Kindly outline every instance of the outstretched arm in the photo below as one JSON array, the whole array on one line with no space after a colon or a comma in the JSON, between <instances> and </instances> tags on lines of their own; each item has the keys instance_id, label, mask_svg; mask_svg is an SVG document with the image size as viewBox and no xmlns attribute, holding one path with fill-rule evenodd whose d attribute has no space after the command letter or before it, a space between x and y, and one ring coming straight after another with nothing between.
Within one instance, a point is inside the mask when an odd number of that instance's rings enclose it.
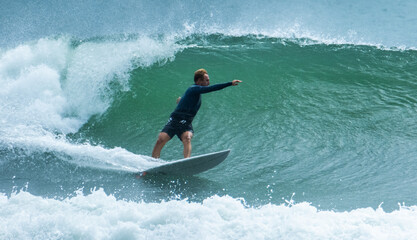
<instances>
[{"instance_id":1,"label":"outstretched arm","mask_svg":"<svg viewBox=\"0 0 417 240\"><path fill-rule=\"evenodd\" d=\"M237 84L243 81L237 80L232 80L234 81L230 82L218 84L213 85L209 86L198 86L193 89L195 91L201 94L208 93L213 91L217 91L222 89L226 87L233 86L239 85Z\"/></svg>"}]
</instances>

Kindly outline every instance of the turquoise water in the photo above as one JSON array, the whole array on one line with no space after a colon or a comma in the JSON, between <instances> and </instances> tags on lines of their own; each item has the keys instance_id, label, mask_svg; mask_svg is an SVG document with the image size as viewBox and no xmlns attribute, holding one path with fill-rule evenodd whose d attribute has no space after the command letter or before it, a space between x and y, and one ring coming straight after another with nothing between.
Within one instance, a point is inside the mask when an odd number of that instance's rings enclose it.
<instances>
[{"instance_id":1,"label":"turquoise water","mask_svg":"<svg viewBox=\"0 0 417 240\"><path fill-rule=\"evenodd\" d=\"M0 238L87 239L207 238L212 239L409 239L416 235L416 183L417 129L415 123L417 100L417 58L413 10L417 8L411 0L398 3L379 1L367 3L322 1L315 4L303 2L251 3L245 6L237 3L170 2L78 3L74 1L58 4L45 1L22 6L20 2L9 3L8 11L2 10L1 27L5 35L0 44L0 122L0 203ZM194 121L193 155L231 149L231 153L225 162L210 171L191 177L174 177L164 176L136 179L134 173L162 163L149 157L158 134L175 106L175 102L193 82L193 71L203 67L208 70L212 84L241 79L242 84L203 96L203 104ZM182 143L174 138L163 150L161 157L166 161L182 158ZM20 8L26 15L14 15Z\"/></svg>"}]
</instances>

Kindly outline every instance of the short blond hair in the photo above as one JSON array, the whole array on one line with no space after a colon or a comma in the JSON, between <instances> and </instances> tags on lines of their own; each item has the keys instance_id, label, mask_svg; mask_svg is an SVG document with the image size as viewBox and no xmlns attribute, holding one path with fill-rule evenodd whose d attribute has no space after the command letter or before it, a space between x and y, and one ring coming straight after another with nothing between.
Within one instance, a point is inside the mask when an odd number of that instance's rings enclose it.
<instances>
[{"instance_id":1,"label":"short blond hair","mask_svg":"<svg viewBox=\"0 0 417 240\"><path fill-rule=\"evenodd\" d=\"M195 83L199 80L197 79L203 78L206 73L207 75L207 71L204 69L197 69L199 70L195 71L194 76L194 81Z\"/></svg>"}]
</instances>

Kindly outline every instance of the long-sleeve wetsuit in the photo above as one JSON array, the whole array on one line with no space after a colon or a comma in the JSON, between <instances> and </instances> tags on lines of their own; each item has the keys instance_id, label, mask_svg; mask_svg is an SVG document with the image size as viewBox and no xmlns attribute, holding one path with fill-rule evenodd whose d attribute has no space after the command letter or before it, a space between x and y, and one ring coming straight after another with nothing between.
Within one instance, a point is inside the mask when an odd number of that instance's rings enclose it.
<instances>
[{"instance_id":1,"label":"long-sleeve wetsuit","mask_svg":"<svg viewBox=\"0 0 417 240\"><path fill-rule=\"evenodd\" d=\"M183 119L191 123L193 119L197 113L201 105L201 94L217 91L229 86L232 86L232 82L226 82L228 83L217 84L209 86L201 86L195 84L188 88L185 93L182 97L175 110L171 113L171 118L179 119Z\"/></svg>"}]
</instances>

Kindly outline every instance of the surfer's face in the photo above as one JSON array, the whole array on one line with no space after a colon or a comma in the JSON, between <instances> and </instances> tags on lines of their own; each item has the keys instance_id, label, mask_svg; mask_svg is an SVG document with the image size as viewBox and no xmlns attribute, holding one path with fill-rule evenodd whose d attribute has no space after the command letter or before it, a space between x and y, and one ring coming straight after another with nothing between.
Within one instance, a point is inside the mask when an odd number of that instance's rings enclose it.
<instances>
[{"instance_id":1,"label":"surfer's face","mask_svg":"<svg viewBox=\"0 0 417 240\"><path fill-rule=\"evenodd\" d=\"M203 78L200 78L197 83L197 85L204 86L208 86L210 83L209 75L208 74L204 74Z\"/></svg>"}]
</instances>

